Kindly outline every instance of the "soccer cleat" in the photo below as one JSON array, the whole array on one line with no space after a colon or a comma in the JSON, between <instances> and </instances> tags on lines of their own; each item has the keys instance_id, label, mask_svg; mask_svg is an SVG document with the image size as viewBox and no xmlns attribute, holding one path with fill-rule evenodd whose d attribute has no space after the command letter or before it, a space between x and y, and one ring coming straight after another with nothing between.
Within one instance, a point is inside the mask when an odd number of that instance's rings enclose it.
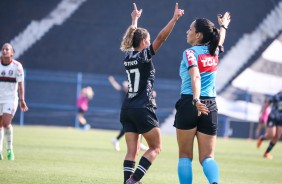
<instances>
[{"instance_id":1,"label":"soccer cleat","mask_svg":"<svg viewBox=\"0 0 282 184\"><path fill-rule=\"evenodd\" d=\"M116 151L120 151L120 147L119 142L116 138L112 140L112 145L113 143L114 148Z\"/></svg>"},{"instance_id":2,"label":"soccer cleat","mask_svg":"<svg viewBox=\"0 0 282 184\"><path fill-rule=\"evenodd\" d=\"M3 155L4 154L0 153L0 160L1 160L5 159L3 157Z\"/></svg>"},{"instance_id":3,"label":"soccer cleat","mask_svg":"<svg viewBox=\"0 0 282 184\"><path fill-rule=\"evenodd\" d=\"M84 131L89 130L91 129L91 127L89 124L85 124L82 128L82 130L86 130Z\"/></svg>"},{"instance_id":4,"label":"soccer cleat","mask_svg":"<svg viewBox=\"0 0 282 184\"><path fill-rule=\"evenodd\" d=\"M137 181L133 179L133 175L132 174L128 180L127 180L125 184L143 184L139 181Z\"/></svg>"},{"instance_id":5,"label":"soccer cleat","mask_svg":"<svg viewBox=\"0 0 282 184\"><path fill-rule=\"evenodd\" d=\"M271 154L267 153L266 153L262 156L265 158L272 160L273 158L273 156Z\"/></svg>"},{"instance_id":6,"label":"soccer cleat","mask_svg":"<svg viewBox=\"0 0 282 184\"><path fill-rule=\"evenodd\" d=\"M143 151L147 151L148 149L148 147L143 144L142 142L140 145L140 149Z\"/></svg>"},{"instance_id":7,"label":"soccer cleat","mask_svg":"<svg viewBox=\"0 0 282 184\"><path fill-rule=\"evenodd\" d=\"M14 160L15 158L14 153L12 149L8 149L7 152L7 156L8 160Z\"/></svg>"},{"instance_id":8,"label":"soccer cleat","mask_svg":"<svg viewBox=\"0 0 282 184\"><path fill-rule=\"evenodd\" d=\"M257 148L259 149L263 141L264 140L260 137L257 142Z\"/></svg>"}]
</instances>

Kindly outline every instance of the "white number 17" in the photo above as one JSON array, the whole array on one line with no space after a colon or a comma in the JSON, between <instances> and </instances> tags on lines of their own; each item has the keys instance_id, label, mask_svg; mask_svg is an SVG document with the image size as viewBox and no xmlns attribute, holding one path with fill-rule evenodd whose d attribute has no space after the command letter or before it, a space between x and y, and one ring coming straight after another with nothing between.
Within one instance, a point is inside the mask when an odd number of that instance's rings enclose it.
<instances>
[{"instance_id":1,"label":"white number 17","mask_svg":"<svg viewBox=\"0 0 282 184\"><path fill-rule=\"evenodd\" d=\"M126 70L126 72L128 76L129 87L128 91L131 92L137 92L139 88L140 77L140 73L138 68L136 69L135 69ZM134 81L132 81L130 75L132 72L134 75Z\"/></svg>"}]
</instances>

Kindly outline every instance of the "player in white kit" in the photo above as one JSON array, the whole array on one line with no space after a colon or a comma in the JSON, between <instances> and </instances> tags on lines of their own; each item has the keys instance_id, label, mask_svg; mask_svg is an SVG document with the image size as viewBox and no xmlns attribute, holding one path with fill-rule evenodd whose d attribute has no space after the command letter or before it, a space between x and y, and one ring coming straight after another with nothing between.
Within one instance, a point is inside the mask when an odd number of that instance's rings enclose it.
<instances>
[{"instance_id":1,"label":"player in white kit","mask_svg":"<svg viewBox=\"0 0 282 184\"><path fill-rule=\"evenodd\" d=\"M14 115L17 109L18 101L20 101L20 109L27 112L28 108L25 102L24 95L24 75L23 68L20 62L13 59L14 51L13 47L9 43L5 43L2 48L0 63L0 160L3 160L3 141L5 136L6 140L7 156L8 160L14 160L15 158L13 150L13 133L12 120Z\"/></svg>"}]
</instances>

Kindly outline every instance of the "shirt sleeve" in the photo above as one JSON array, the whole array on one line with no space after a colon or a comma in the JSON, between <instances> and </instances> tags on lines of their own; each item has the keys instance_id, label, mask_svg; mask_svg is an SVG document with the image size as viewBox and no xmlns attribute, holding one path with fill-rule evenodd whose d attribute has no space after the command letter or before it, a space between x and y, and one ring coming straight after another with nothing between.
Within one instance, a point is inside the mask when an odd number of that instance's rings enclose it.
<instances>
[{"instance_id":1,"label":"shirt sleeve","mask_svg":"<svg viewBox=\"0 0 282 184\"><path fill-rule=\"evenodd\" d=\"M153 49L152 44L150 46L142 50L139 55L139 59L140 59L144 62L150 62L151 60L153 55L155 55L155 53Z\"/></svg>"},{"instance_id":2,"label":"shirt sleeve","mask_svg":"<svg viewBox=\"0 0 282 184\"><path fill-rule=\"evenodd\" d=\"M23 68L21 64L18 64L18 67L16 73L16 78L17 82L23 82L24 80L24 72Z\"/></svg>"},{"instance_id":3,"label":"shirt sleeve","mask_svg":"<svg viewBox=\"0 0 282 184\"><path fill-rule=\"evenodd\" d=\"M197 57L195 51L190 49L186 49L188 50L185 50L183 55L183 59L187 65L188 69L188 70L192 67L196 67L198 66L197 61Z\"/></svg>"}]
</instances>

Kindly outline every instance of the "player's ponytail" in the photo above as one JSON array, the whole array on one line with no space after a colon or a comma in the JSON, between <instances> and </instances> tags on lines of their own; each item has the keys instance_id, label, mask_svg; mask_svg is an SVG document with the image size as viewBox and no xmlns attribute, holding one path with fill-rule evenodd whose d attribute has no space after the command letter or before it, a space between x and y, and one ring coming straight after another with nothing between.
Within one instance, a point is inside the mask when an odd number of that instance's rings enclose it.
<instances>
[{"instance_id":1,"label":"player's ponytail","mask_svg":"<svg viewBox=\"0 0 282 184\"><path fill-rule=\"evenodd\" d=\"M124 35L121 43L121 48L120 46L121 51L125 52L129 50L130 50L134 49L132 48L133 40L134 33L137 28L133 26L130 26L126 31Z\"/></svg>"},{"instance_id":2,"label":"player's ponytail","mask_svg":"<svg viewBox=\"0 0 282 184\"><path fill-rule=\"evenodd\" d=\"M209 20L204 18L200 18L195 20L195 28L197 33L200 32L202 33L203 37L201 41L201 44L206 45L208 45L209 51L211 55L215 55L215 52L218 46L219 40L219 32L217 28L215 28L213 23Z\"/></svg>"},{"instance_id":3,"label":"player's ponytail","mask_svg":"<svg viewBox=\"0 0 282 184\"><path fill-rule=\"evenodd\" d=\"M220 35L219 34L219 30L217 28L213 27L213 30L210 42L209 43L209 51L211 55L215 55L215 52L217 48L219 43L219 39Z\"/></svg>"},{"instance_id":4,"label":"player's ponytail","mask_svg":"<svg viewBox=\"0 0 282 184\"><path fill-rule=\"evenodd\" d=\"M135 28L134 26L130 26L125 33L122 40L120 49L125 52L133 49L139 47L140 43L142 39L146 39L149 34L149 33L146 29L142 28Z\"/></svg>"}]
</instances>

